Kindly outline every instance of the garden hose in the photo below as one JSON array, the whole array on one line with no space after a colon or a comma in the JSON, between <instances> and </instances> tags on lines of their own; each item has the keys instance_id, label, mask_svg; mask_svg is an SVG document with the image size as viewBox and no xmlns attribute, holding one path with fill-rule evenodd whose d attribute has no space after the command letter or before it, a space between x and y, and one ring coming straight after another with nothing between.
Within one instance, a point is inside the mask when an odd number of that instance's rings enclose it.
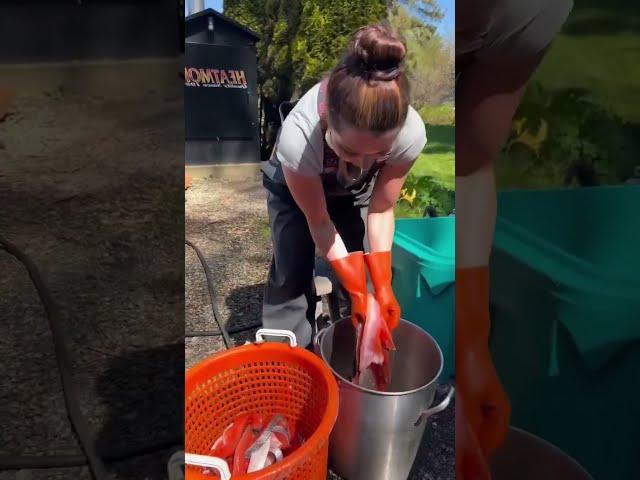
<instances>
[{"instance_id":1,"label":"garden hose","mask_svg":"<svg viewBox=\"0 0 640 480\"><path fill-rule=\"evenodd\" d=\"M204 332L200 334L194 331L195 335L185 335L190 337L199 336L217 336L218 334L222 335L226 349L230 349L233 344L229 334L224 327L220 319L221 317L217 307L216 296L213 284L213 276L204 256L198 247L186 238L184 242L194 250L203 268L206 278L214 319L219 329L220 330L213 335L209 335L214 332Z\"/></svg>"},{"instance_id":2,"label":"garden hose","mask_svg":"<svg viewBox=\"0 0 640 480\"><path fill-rule=\"evenodd\" d=\"M172 437L134 447L118 448L98 452L79 407L77 390L71 374L70 356L66 346L70 339L64 328L60 312L33 261L16 246L0 235L0 248L14 257L24 265L44 307L53 339L56 359L60 373L65 404L73 430L82 448L82 453L73 455L15 456L0 457L0 470L39 469L83 466L88 464L93 477L97 480L111 479L103 460L120 461L160 451L183 444L182 436Z\"/></svg>"},{"instance_id":3,"label":"garden hose","mask_svg":"<svg viewBox=\"0 0 640 480\"><path fill-rule=\"evenodd\" d=\"M0 470L40 469L77 467L88 465L95 480L106 480L111 478L103 461L122 461L164 450L184 443L181 436L172 437L132 447L122 447L98 451L80 410L77 400L78 396L77 389L71 374L70 354L66 346L70 339L64 328L60 312L34 262L16 246L0 235L0 248L14 257L24 265L45 309L54 345L56 359L60 374L64 399L73 430L82 448L82 453L62 455L22 456L10 456L0 457ZM222 336L226 347L230 348L232 341L229 335L243 332L258 328L262 324L248 325L227 331L220 322L220 315L217 308L215 291L213 287L213 275L202 253L192 242L184 240L195 251L203 267L207 281L214 319L220 331L187 332L185 336L189 337L208 336Z\"/></svg>"},{"instance_id":4,"label":"garden hose","mask_svg":"<svg viewBox=\"0 0 640 480\"><path fill-rule=\"evenodd\" d=\"M204 337L212 337L221 336L224 334L220 331L213 330L215 331L185 331L185 338ZM260 322L230 329L226 329L227 333L231 335L242 333L256 329L261 328L262 326L262 322Z\"/></svg>"},{"instance_id":5,"label":"garden hose","mask_svg":"<svg viewBox=\"0 0 640 480\"><path fill-rule=\"evenodd\" d=\"M63 395L69 418L74 432L88 461L90 470L96 480L106 480L111 478L102 459L97 452L95 444L81 411L77 400L78 396L76 385L72 377L70 357L66 344L69 340L68 334L64 329L60 312L42 278L37 268L30 258L14 245L0 235L0 247L19 261L24 265L36 289L45 310L54 345L56 359L61 379Z\"/></svg>"}]
</instances>

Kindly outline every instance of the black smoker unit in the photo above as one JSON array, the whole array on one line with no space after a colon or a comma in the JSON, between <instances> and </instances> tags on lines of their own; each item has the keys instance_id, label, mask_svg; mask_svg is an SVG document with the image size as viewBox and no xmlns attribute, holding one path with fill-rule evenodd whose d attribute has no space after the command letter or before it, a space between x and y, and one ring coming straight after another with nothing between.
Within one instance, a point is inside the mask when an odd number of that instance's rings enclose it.
<instances>
[{"instance_id":1,"label":"black smoker unit","mask_svg":"<svg viewBox=\"0 0 640 480\"><path fill-rule=\"evenodd\" d=\"M256 41L260 40L257 34L210 8L186 17L185 34L185 84L184 93L185 115L185 154L186 166L197 166L221 164L256 163L260 161Z\"/></svg>"}]
</instances>

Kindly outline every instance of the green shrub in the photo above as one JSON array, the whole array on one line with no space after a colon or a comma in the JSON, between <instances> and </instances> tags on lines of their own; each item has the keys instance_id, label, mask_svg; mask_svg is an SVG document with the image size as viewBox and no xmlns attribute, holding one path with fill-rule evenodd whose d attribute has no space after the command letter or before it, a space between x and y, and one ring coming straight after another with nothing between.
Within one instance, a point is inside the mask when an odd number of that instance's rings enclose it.
<instances>
[{"instance_id":1,"label":"green shrub","mask_svg":"<svg viewBox=\"0 0 640 480\"><path fill-rule=\"evenodd\" d=\"M445 216L451 214L455 207L455 192L446 187L430 176L420 176L410 173L405 182L395 212L397 217L423 217L428 207L438 216Z\"/></svg>"},{"instance_id":2,"label":"green shrub","mask_svg":"<svg viewBox=\"0 0 640 480\"><path fill-rule=\"evenodd\" d=\"M420 108L418 112L425 123L429 125L455 125L455 109L452 103L444 103L439 105L426 105Z\"/></svg>"},{"instance_id":3,"label":"green shrub","mask_svg":"<svg viewBox=\"0 0 640 480\"><path fill-rule=\"evenodd\" d=\"M533 83L527 90L515 118L512 131L498 163L498 178L500 188L580 185L585 186L620 183L631 176L637 163L638 139L638 127L621 119L611 111L593 102L585 90L575 88L555 90L546 89L540 83Z\"/></svg>"}]
</instances>

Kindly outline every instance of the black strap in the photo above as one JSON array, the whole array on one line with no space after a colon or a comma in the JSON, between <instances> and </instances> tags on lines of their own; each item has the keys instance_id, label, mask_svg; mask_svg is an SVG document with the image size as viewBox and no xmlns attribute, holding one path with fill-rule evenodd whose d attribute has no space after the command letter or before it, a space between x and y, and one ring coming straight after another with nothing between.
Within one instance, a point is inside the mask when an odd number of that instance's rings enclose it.
<instances>
[{"instance_id":1,"label":"black strap","mask_svg":"<svg viewBox=\"0 0 640 480\"><path fill-rule=\"evenodd\" d=\"M320 84L318 97L317 100L317 111L320 118L320 123L323 133L327 131L328 125L327 116L328 118L328 109L326 99L326 94L328 81L329 77L324 77Z\"/></svg>"}]
</instances>

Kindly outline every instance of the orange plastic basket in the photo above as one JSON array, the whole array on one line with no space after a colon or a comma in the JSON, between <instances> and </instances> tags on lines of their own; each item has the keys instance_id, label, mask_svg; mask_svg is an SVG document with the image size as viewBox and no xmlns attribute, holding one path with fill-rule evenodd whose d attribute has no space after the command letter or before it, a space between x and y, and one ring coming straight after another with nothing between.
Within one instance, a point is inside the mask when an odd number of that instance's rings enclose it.
<instances>
[{"instance_id":1,"label":"orange plastic basket","mask_svg":"<svg viewBox=\"0 0 640 480\"><path fill-rule=\"evenodd\" d=\"M289 423L306 439L303 445L280 462L254 473L232 477L236 480L325 480L327 476L328 446L329 437L337 418L338 408L338 390L335 378L320 358L307 350L281 343L266 342L236 347L208 358L187 371L185 379L185 452L208 456L212 444L238 415L249 413L258 413L268 416L280 413L287 417ZM201 468L187 465L185 471L187 480L212 480L215 476L203 474Z\"/></svg>"}]
</instances>

